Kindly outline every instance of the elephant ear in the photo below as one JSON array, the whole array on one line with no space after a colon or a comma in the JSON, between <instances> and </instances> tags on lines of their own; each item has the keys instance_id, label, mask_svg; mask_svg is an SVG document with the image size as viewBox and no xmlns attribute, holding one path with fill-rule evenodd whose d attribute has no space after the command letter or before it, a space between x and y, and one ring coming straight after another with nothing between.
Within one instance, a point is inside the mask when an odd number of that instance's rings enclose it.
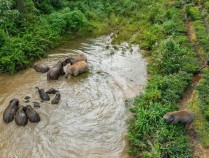
<instances>
[{"instance_id":1,"label":"elephant ear","mask_svg":"<svg viewBox=\"0 0 209 158\"><path fill-rule=\"evenodd\" d=\"M10 100L10 104L14 101L12 100L14 99Z\"/></svg>"},{"instance_id":2,"label":"elephant ear","mask_svg":"<svg viewBox=\"0 0 209 158\"><path fill-rule=\"evenodd\" d=\"M61 65L63 68L65 65L65 60L61 61L60 60L57 64Z\"/></svg>"},{"instance_id":3,"label":"elephant ear","mask_svg":"<svg viewBox=\"0 0 209 158\"><path fill-rule=\"evenodd\" d=\"M9 101L11 102L8 104L10 104L15 101L18 101L18 103L20 102L16 99L13 99Z\"/></svg>"},{"instance_id":4,"label":"elephant ear","mask_svg":"<svg viewBox=\"0 0 209 158\"><path fill-rule=\"evenodd\" d=\"M65 66L70 63L72 66L73 58L72 57L68 57L70 58L66 58L62 63L64 67Z\"/></svg>"}]
</instances>

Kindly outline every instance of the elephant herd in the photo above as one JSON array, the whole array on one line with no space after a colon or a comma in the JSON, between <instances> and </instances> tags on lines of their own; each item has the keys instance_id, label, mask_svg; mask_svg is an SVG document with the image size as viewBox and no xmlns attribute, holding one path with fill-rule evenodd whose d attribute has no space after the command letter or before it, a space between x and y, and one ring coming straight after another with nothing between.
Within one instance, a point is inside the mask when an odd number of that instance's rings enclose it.
<instances>
[{"instance_id":1,"label":"elephant herd","mask_svg":"<svg viewBox=\"0 0 209 158\"><path fill-rule=\"evenodd\" d=\"M86 56L83 54L77 54L60 61L56 64L50 68L45 64L37 64L32 66L37 72L46 73L47 71L47 79L50 80L58 80L59 76L65 75L66 79L69 75L74 76L78 76L78 75L88 71L89 67L88 65ZM28 122L28 120L33 123L39 122L41 119L38 113L33 109L36 108L40 108L40 104L37 102L33 102L34 104L34 108L30 105L25 105L27 106L20 105L19 100L15 98L9 102L9 104L4 111L3 116L3 121L6 123L13 122L11 121L15 120L16 124L20 126L25 126ZM50 99L49 94L56 94L54 98L51 102L51 104L58 104L60 100L61 96L59 91L52 88L45 92L44 89L40 89L39 87L35 87L38 91L41 101L49 101ZM31 97L27 96L25 98L25 102L28 103L30 98ZM65 71L64 69L65 66Z\"/></svg>"},{"instance_id":2,"label":"elephant herd","mask_svg":"<svg viewBox=\"0 0 209 158\"><path fill-rule=\"evenodd\" d=\"M4 109L3 118L4 122L7 123L11 122L15 119L16 124L20 126L25 126L28 122L28 120L33 123L39 122L41 119L38 113L33 109L35 108L40 108L40 104L37 102L33 102L34 104L34 108L31 105L25 105L27 106L20 105L20 103L18 99L14 98L9 103L9 104L5 110ZM39 90L38 91L41 101L49 101L50 99L49 94L56 94L54 98L51 102L53 104L58 104L60 100L60 96L61 96L59 91L52 88L45 92L44 90L37 87L35 88ZM27 96L24 98L26 103L30 102L29 98L31 97Z\"/></svg>"},{"instance_id":3,"label":"elephant herd","mask_svg":"<svg viewBox=\"0 0 209 158\"><path fill-rule=\"evenodd\" d=\"M60 61L56 64L50 68L45 64L37 64L32 66L37 72L46 73L47 71L47 79L50 80L58 80L59 77L63 75L65 75L66 79L68 76L69 75L74 76L78 76L78 75L88 71L89 69L89 67L87 62L87 58L82 52L81 54L77 54L67 58L62 61ZM65 66L65 71L64 69Z\"/></svg>"},{"instance_id":4,"label":"elephant herd","mask_svg":"<svg viewBox=\"0 0 209 158\"><path fill-rule=\"evenodd\" d=\"M19 100L15 98L9 102L9 104L5 110L3 114L3 119L5 123L7 123L11 122L15 119L16 124L20 126L25 126L28 122L28 120L33 123L39 122L41 120L39 114L29 105L25 106L19 105Z\"/></svg>"}]
</instances>

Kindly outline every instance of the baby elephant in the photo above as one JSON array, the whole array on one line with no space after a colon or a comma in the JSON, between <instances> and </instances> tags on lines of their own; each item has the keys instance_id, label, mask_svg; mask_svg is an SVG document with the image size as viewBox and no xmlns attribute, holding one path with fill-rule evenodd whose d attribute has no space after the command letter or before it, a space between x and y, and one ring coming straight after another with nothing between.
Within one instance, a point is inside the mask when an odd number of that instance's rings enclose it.
<instances>
[{"instance_id":1,"label":"baby elephant","mask_svg":"<svg viewBox=\"0 0 209 158\"><path fill-rule=\"evenodd\" d=\"M19 107L19 100L17 99L12 99L9 104L7 108L5 110L3 114L3 119L5 123L8 123L13 121L14 119L15 114Z\"/></svg>"},{"instance_id":2,"label":"baby elephant","mask_svg":"<svg viewBox=\"0 0 209 158\"><path fill-rule=\"evenodd\" d=\"M39 87L35 87L37 90L38 88L39 95L41 99L45 101L49 101L50 99L49 95L43 90L45 89L39 89Z\"/></svg>"},{"instance_id":3,"label":"baby elephant","mask_svg":"<svg viewBox=\"0 0 209 158\"><path fill-rule=\"evenodd\" d=\"M73 76L78 76L78 75L87 71L88 71L89 67L87 63L84 61L80 61L72 65L68 65L65 71L65 77L67 78L69 74Z\"/></svg>"},{"instance_id":4,"label":"baby elephant","mask_svg":"<svg viewBox=\"0 0 209 158\"><path fill-rule=\"evenodd\" d=\"M21 126L25 126L28 122L28 119L25 112L25 108L22 106L21 106L16 113L15 117L15 121L17 125Z\"/></svg>"},{"instance_id":5,"label":"baby elephant","mask_svg":"<svg viewBox=\"0 0 209 158\"><path fill-rule=\"evenodd\" d=\"M57 92L55 98L50 102L53 104L58 104L60 100L61 95L60 95L59 91L58 94Z\"/></svg>"},{"instance_id":6,"label":"baby elephant","mask_svg":"<svg viewBox=\"0 0 209 158\"><path fill-rule=\"evenodd\" d=\"M28 118L30 122L35 123L40 121L41 120L39 114L29 105L28 104L25 108L25 111Z\"/></svg>"},{"instance_id":7,"label":"baby elephant","mask_svg":"<svg viewBox=\"0 0 209 158\"><path fill-rule=\"evenodd\" d=\"M48 94L56 94L58 91L59 93L59 91L53 88L51 88L45 92Z\"/></svg>"},{"instance_id":8,"label":"baby elephant","mask_svg":"<svg viewBox=\"0 0 209 158\"><path fill-rule=\"evenodd\" d=\"M163 117L163 120L167 122L168 123L174 123L172 124L182 123L186 124L186 129L188 128L193 121L194 119L194 113L188 110L180 110L178 111L170 112L166 113Z\"/></svg>"}]
</instances>

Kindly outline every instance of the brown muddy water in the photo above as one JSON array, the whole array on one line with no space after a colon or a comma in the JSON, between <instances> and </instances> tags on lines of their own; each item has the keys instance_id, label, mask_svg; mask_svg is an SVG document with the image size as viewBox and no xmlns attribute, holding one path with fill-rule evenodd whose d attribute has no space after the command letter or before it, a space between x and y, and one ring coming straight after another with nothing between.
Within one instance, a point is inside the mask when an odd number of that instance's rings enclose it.
<instances>
[{"instance_id":1,"label":"brown muddy water","mask_svg":"<svg viewBox=\"0 0 209 158\"><path fill-rule=\"evenodd\" d=\"M70 55L82 52L86 54L90 68L90 72L76 77L70 77L67 79L60 77L58 81L47 81L46 74L37 73L32 69L28 69L13 76L4 75L0 76L0 158L7 158L9 157L26 158L30 157L35 158L72 158L76 157L91 158L128 158L127 145L125 138L125 134L127 130L126 121L129 115L128 110L124 103L125 98L132 98L142 92L146 82L146 62L142 57L141 52L137 45L128 45L126 42L115 46L111 45L111 36L104 36L94 39L76 40L72 42L67 42L50 52L48 58L42 59L37 63L45 63L51 66L58 62L61 59L65 58ZM48 102L41 103L41 108L35 110L40 114L41 120L38 124L29 123L24 127L17 126L14 121L8 124L4 123L2 117L4 110L12 98L18 98L21 105L28 105L22 100L27 95L31 97L29 105L34 101L40 102L40 100L35 86L46 89L53 88L60 90L61 98L59 105L53 105ZM50 95L51 101L55 95Z\"/></svg>"}]
</instances>

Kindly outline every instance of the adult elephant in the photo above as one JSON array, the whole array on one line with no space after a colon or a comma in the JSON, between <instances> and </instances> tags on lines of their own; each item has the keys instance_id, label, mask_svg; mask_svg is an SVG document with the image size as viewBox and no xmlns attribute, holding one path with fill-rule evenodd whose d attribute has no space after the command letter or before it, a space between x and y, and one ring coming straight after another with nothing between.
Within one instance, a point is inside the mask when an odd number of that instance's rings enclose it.
<instances>
[{"instance_id":1,"label":"adult elephant","mask_svg":"<svg viewBox=\"0 0 209 158\"><path fill-rule=\"evenodd\" d=\"M39 122L41 119L38 113L29 105L27 105L24 110L25 110L26 115L29 121L33 123Z\"/></svg>"},{"instance_id":2,"label":"adult elephant","mask_svg":"<svg viewBox=\"0 0 209 158\"><path fill-rule=\"evenodd\" d=\"M28 119L25 112L25 107L21 106L20 107L16 113L15 117L15 121L17 125L21 126L25 126L28 122Z\"/></svg>"},{"instance_id":3,"label":"adult elephant","mask_svg":"<svg viewBox=\"0 0 209 158\"><path fill-rule=\"evenodd\" d=\"M36 65L32 65L32 69L33 68L38 72L44 73L48 72L49 68L46 64L34 64Z\"/></svg>"},{"instance_id":4,"label":"adult elephant","mask_svg":"<svg viewBox=\"0 0 209 158\"><path fill-rule=\"evenodd\" d=\"M14 116L15 116L17 109L18 111L19 105L19 100L15 98L11 100L9 104L5 110L3 114L3 119L5 123L8 123L13 121L14 120Z\"/></svg>"},{"instance_id":5,"label":"adult elephant","mask_svg":"<svg viewBox=\"0 0 209 158\"><path fill-rule=\"evenodd\" d=\"M89 68L88 64L84 61L80 61L72 65L69 64L66 69L65 72L65 77L67 78L69 74L73 76L78 76L78 75L83 73L89 70Z\"/></svg>"},{"instance_id":6,"label":"adult elephant","mask_svg":"<svg viewBox=\"0 0 209 158\"><path fill-rule=\"evenodd\" d=\"M68 58L63 61L60 61L55 65L51 68L49 70L47 73L47 79L50 80L58 80L58 79L60 76L65 74L63 68L65 66L72 61L70 60L72 59Z\"/></svg>"}]
</instances>

